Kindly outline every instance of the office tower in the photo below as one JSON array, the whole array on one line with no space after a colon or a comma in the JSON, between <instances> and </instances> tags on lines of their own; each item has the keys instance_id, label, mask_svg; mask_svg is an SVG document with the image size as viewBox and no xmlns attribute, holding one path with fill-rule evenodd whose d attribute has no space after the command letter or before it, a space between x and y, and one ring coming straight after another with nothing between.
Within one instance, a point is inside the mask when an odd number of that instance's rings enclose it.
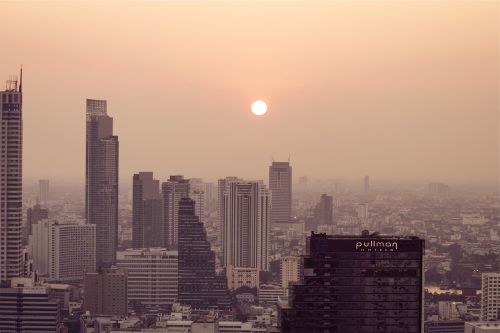
<instances>
[{"instance_id":1,"label":"office tower","mask_svg":"<svg viewBox=\"0 0 500 333\"><path fill-rule=\"evenodd\" d=\"M247 181L237 180L226 182L224 194L224 224L223 247L224 263L226 267L230 265L237 267L249 267L267 271L269 267L270 233L270 194L261 181Z\"/></svg>"},{"instance_id":2,"label":"office tower","mask_svg":"<svg viewBox=\"0 0 500 333\"><path fill-rule=\"evenodd\" d=\"M301 259L298 257L291 256L287 256L280 259L280 276L281 286L284 288L288 288L292 284L296 283L300 281L301 271Z\"/></svg>"},{"instance_id":3,"label":"office tower","mask_svg":"<svg viewBox=\"0 0 500 333\"><path fill-rule=\"evenodd\" d=\"M91 224L75 223L60 223L55 220L44 219L33 225L33 230L30 240L30 252L32 256L34 267L40 275L56 281L81 281L86 272L91 272L95 271L96 226Z\"/></svg>"},{"instance_id":4,"label":"office tower","mask_svg":"<svg viewBox=\"0 0 500 333\"><path fill-rule=\"evenodd\" d=\"M215 254L211 250L204 227L195 214L195 202L191 199L186 197L181 199L179 206L179 234L179 303L189 305L196 309L206 309L211 308L226 309L230 307L230 300L225 276L216 274L215 265Z\"/></svg>"},{"instance_id":5,"label":"office tower","mask_svg":"<svg viewBox=\"0 0 500 333\"><path fill-rule=\"evenodd\" d=\"M226 269L227 281L229 290L235 290L241 287L245 286L251 288L258 288L260 283L259 278L260 280L260 272L257 268L240 267L236 267L229 265Z\"/></svg>"},{"instance_id":6,"label":"office tower","mask_svg":"<svg viewBox=\"0 0 500 333\"><path fill-rule=\"evenodd\" d=\"M482 286L481 309L481 320L485 321L489 321L500 320L500 273L482 273Z\"/></svg>"},{"instance_id":7,"label":"office tower","mask_svg":"<svg viewBox=\"0 0 500 333\"><path fill-rule=\"evenodd\" d=\"M179 174L175 176L171 176L167 182L162 183L163 216L164 222L163 220L165 231L165 247L176 248L178 241L178 221L179 203L181 198L189 196L189 181Z\"/></svg>"},{"instance_id":8,"label":"office tower","mask_svg":"<svg viewBox=\"0 0 500 333\"><path fill-rule=\"evenodd\" d=\"M127 283L127 271L116 267L102 269L98 272L86 273L84 279L84 298L83 309L93 315L103 315L126 316L128 312Z\"/></svg>"},{"instance_id":9,"label":"office tower","mask_svg":"<svg viewBox=\"0 0 500 333\"><path fill-rule=\"evenodd\" d=\"M423 266L424 240L417 237L376 236L363 231L363 236L333 236L312 233L308 240L308 254L304 257L303 282L292 286L289 308L282 309L281 324L283 333L294 332L333 332L352 333L375 332L397 332L420 333L422 329L423 289Z\"/></svg>"},{"instance_id":10,"label":"office tower","mask_svg":"<svg viewBox=\"0 0 500 333\"><path fill-rule=\"evenodd\" d=\"M178 251L168 251L164 248L150 248L148 249L128 249L124 251L118 251L116 266L125 269L128 274L128 298L129 302L145 305L163 306L174 303L178 298L178 281L179 277L178 270Z\"/></svg>"},{"instance_id":11,"label":"office tower","mask_svg":"<svg viewBox=\"0 0 500 333\"><path fill-rule=\"evenodd\" d=\"M86 215L87 223L96 225L96 267L109 267L115 262L118 239L118 182L119 148L118 137L113 134L113 118L107 115L107 102L103 100L86 99Z\"/></svg>"},{"instance_id":12,"label":"office tower","mask_svg":"<svg viewBox=\"0 0 500 333\"><path fill-rule=\"evenodd\" d=\"M319 217L319 224L322 225L332 225L333 223L333 197L329 195L325 194L322 194L320 198L319 209L318 207Z\"/></svg>"},{"instance_id":13,"label":"office tower","mask_svg":"<svg viewBox=\"0 0 500 333\"><path fill-rule=\"evenodd\" d=\"M39 194L38 199L41 204L46 206L48 204L49 198L49 180L45 179L41 179L40 181L39 179Z\"/></svg>"},{"instance_id":14,"label":"office tower","mask_svg":"<svg viewBox=\"0 0 500 333\"><path fill-rule=\"evenodd\" d=\"M205 211L207 213L217 209L217 199L213 183L209 182L205 182L200 178L189 178L190 190L192 192L197 191L204 192Z\"/></svg>"},{"instance_id":15,"label":"office tower","mask_svg":"<svg viewBox=\"0 0 500 333\"><path fill-rule=\"evenodd\" d=\"M205 223L206 209L205 192L198 190L191 190L189 196L195 203L195 215L199 217L200 222Z\"/></svg>"},{"instance_id":16,"label":"office tower","mask_svg":"<svg viewBox=\"0 0 500 333\"><path fill-rule=\"evenodd\" d=\"M23 244L25 245L28 243L29 237L32 233L32 226L40 221L40 220L49 218L48 217L48 209L43 207L38 204L37 204L32 207L27 209L27 217L23 235Z\"/></svg>"},{"instance_id":17,"label":"office tower","mask_svg":"<svg viewBox=\"0 0 500 333\"><path fill-rule=\"evenodd\" d=\"M368 175L364 176L364 190L365 192L369 192L370 188L370 179Z\"/></svg>"},{"instance_id":18,"label":"office tower","mask_svg":"<svg viewBox=\"0 0 500 333\"><path fill-rule=\"evenodd\" d=\"M153 179L153 172L142 172L133 175L133 232L132 237L133 248L159 247L164 245L165 239L164 237L165 233L162 216L162 202L160 197L159 182L160 181Z\"/></svg>"},{"instance_id":19,"label":"office tower","mask_svg":"<svg viewBox=\"0 0 500 333\"><path fill-rule=\"evenodd\" d=\"M225 213L224 196L226 189L226 185L230 182L240 180L236 177L226 177L226 178L218 180L217 189L217 212L218 216L219 236L219 240L222 246L223 251L224 253L225 235L224 225L225 217ZM224 265L224 255L222 259Z\"/></svg>"},{"instance_id":20,"label":"office tower","mask_svg":"<svg viewBox=\"0 0 500 333\"><path fill-rule=\"evenodd\" d=\"M21 80L18 87L17 79L8 80L5 91L0 91L0 118L1 122L0 135L1 144L0 167L0 204L2 208L0 215L0 284L20 275L21 273L22 247L22 138L22 71L21 69Z\"/></svg>"},{"instance_id":21,"label":"office tower","mask_svg":"<svg viewBox=\"0 0 500 333\"><path fill-rule=\"evenodd\" d=\"M5 333L44 332L55 332L60 321L59 312L59 302L50 298L50 288L45 286L26 285L22 286L14 286L11 288L0 288L0 332Z\"/></svg>"},{"instance_id":22,"label":"office tower","mask_svg":"<svg viewBox=\"0 0 500 333\"><path fill-rule=\"evenodd\" d=\"M272 196L271 200L272 204L271 209L271 224L285 223L289 222L291 217L292 193L292 168L288 162L272 162L272 164L269 168L269 188Z\"/></svg>"}]
</instances>

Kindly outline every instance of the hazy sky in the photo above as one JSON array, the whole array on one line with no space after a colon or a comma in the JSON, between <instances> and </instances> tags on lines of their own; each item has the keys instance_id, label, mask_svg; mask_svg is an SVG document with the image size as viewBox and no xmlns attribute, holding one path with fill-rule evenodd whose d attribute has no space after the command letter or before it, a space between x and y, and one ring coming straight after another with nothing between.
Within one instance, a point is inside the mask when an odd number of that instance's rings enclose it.
<instances>
[{"instance_id":1,"label":"hazy sky","mask_svg":"<svg viewBox=\"0 0 500 333\"><path fill-rule=\"evenodd\" d=\"M290 153L295 176L307 175L314 178L357 177L434 180L495 181L499 171L499 8L498 2L308 2L84 2L74 3L1 1L0 6L0 80L4 80L24 66L24 174L26 180L39 178L70 179L83 183L85 166L85 98L106 99L120 143L120 178L129 181L136 171L153 171L162 180L172 173L213 179L228 175L265 180L272 155L277 160L287 159ZM251 114L250 105L254 99L263 99L270 105L267 115L259 118Z\"/></svg>"}]
</instances>

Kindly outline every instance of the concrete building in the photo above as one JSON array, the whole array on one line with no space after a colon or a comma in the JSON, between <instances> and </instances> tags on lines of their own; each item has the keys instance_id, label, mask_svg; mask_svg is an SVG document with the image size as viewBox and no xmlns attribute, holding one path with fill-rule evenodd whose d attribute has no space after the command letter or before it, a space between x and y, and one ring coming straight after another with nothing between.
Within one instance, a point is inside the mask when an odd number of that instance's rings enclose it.
<instances>
[{"instance_id":1,"label":"concrete building","mask_svg":"<svg viewBox=\"0 0 500 333\"><path fill-rule=\"evenodd\" d=\"M195 203L195 213L198 217L201 223L204 223L206 215L207 215L206 208L206 203L205 192L200 190L193 190L191 189L189 196Z\"/></svg>"},{"instance_id":2,"label":"concrete building","mask_svg":"<svg viewBox=\"0 0 500 333\"><path fill-rule=\"evenodd\" d=\"M163 216L166 239L164 246L172 249L176 249L178 241L178 219L179 203L182 198L189 196L189 180L185 179L182 175L177 175L175 176L171 176L167 182L162 183Z\"/></svg>"},{"instance_id":3,"label":"concrete building","mask_svg":"<svg viewBox=\"0 0 500 333\"><path fill-rule=\"evenodd\" d=\"M96 267L110 267L115 261L118 242L118 183L119 149L118 137L113 134L113 118L107 115L107 101L86 99L86 211L87 223L96 225Z\"/></svg>"},{"instance_id":4,"label":"concrete building","mask_svg":"<svg viewBox=\"0 0 500 333\"><path fill-rule=\"evenodd\" d=\"M482 273L482 286L481 309L481 319L484 321L494 321L500 319L500 273Z\"/></svg>"},{"instance_id":5,"label":"concrete building","mask_svg":"<svg viewBox=\"0 0 500 333\"><path fill-rule=\"evenodd\" d=\"M5 91L0 91L0 120L1 124L0 131L1 148L0 169L0 196L1 200L0 227L0 284L6 282L12 278L20 276L22 271L22 149L23 136L22 131L22 107L23 103L22 86L22 69L19 85L17 79L8 80Z\"/></svg>"},{"instance_id":6,"label":"concrete building","mask_svg":"<svg viewBox=\"0 0 500 333\"><path fill-rule=\"evenodd\" d=\"M467 310L467 305L461 302L447 301L439 301L438 304L438 314L440 319L443 320L455 320L459 319L461 314L465 314Z\"/></svg>"},{"instance_id":7,"label":"concrete building","mask_svg":"<svg viewBox=\"0 0 500 333\"><path fill-rule=\"evenodd\" d=\"M132 225L133 227L132 242L134 248L160 247L165 245L165 230L162 215L162 202L160 195L159 181L153 178L153 172L141 172L133 175L133 218Z\"/></svg>"},{"instance_id":8,"label":"concrete building","mask_svg":"<svg viewBox=\"0 0 500 333\"><path fill-rule=\"evenodd\" d=\"M270 214L271 208L270 193L261 181L253 181L231 180L225 182L223 210L224 208L224 223L223 246L224 264L226 267L230 265L237 267L248 267L266 271L269 269L270 233Z\"/></svg>"},{"instance_id":9,"label":"concrete building","mask_svg":"<svg viewBox=\"0 0 500 333\"><path fill-rule=\"evenodd\" d=\"M297 257L289 256L280 258L280 276L281 286L284 288L288 288L291 283L296 283L300 281L301 269L301 258Z\"/></svg>"},{"instance_id":10,"label":"concrete building","mask_svg":"<svg viewBox=\"0 0 500 333\"><path fill-rule=\"evenodd\" d=\"M277 285L265 284L260 286L258 290L258 294L259 304L277 304L280 298L282 298L288 295L288 293L286 289Z\"/></svg>"},{"instance_id":11,"label":"concrete building","mask_svg":"<svg viewBox=\"0 0 500 333\"><path fill-rule=\"evenodd\" d=\"M464 331L464 333L500 333L500 321L481 321L477 322L465 322Z\"/></svg>"},{"instance_id":12,"label":"concrete building","mask_svg":"<svg viewBox=\"0 0 500 333\"><path fill-rule=\"evenodd\" d=\"M117 266L126 270L128 274L128 298L129 302L135 302L144 305L157 305L162 306L174 303L178 298L178 280L179 276L178 269L178 251L168 251L164 248L149 248L147 249L130 249L123 251L118 251L117 256Z\"/></svg>"},{"instance_id":13,"label":"concrete building","mask_svg":"<svg viewBox=\"0 0 500 333\"><path fill-rule=\"evenodd\" d=\"M243 286L251 288L258 288L260 283L259 280L259 270L255 268L241 267L236 267L229 265L226 270L228 289L235 290Z\"/></svg>"},{"instance_id":14,"label":"concrete building","mask_svg":"<svg viewBox=\"0 0 500 333\"><path fill-rule=\"evenodd\" d=\"M322 194L320 198L320 201L318 206L319 220L319 225L332 225L333 223L333 199L332 195Z\"/></svg>"},{"instance_id":15,"label":"concrete building","mask_svg":"<svg viewBox=\"0 0 500 333\"><path fill-rule=\"evenodd\" d=\"M272 202L271 213L271 223L273 224L285 223L289 222L292 215L291 211L292 199L292 168L289 162L272 162L272 164L269 168L269 189L271 192L272 197L271 202Z\"/></svg>"},{"instance_id":16,"label":"concrete building","mask_svg":"<svg viewBox=\"0 0 500 333\"><path fill-rule=\"evenodd\" d=\"M43 219L47 219L49 213L47 208L45 208L38 204L37 204L32 207L28 208L26 212L27 213L26 224L24 229L23 238L23 243L24 245L28 244L29 238L29 237L32 233L32 226L36 223Z\"/></svg>"},{"instance_id":17,"label":"concrete building","mask_svg":"<svg viewBox=\"0 0 500 333\"><path fill-rule=\"evenodd\" d=\"M128 299L127 271L116 267L102 269L98 272L89 273L85 274L84 283L84 302L83 306L84 310L88 311L93 315L106 315L127 316Z\"/></svg>"}]
</instances>

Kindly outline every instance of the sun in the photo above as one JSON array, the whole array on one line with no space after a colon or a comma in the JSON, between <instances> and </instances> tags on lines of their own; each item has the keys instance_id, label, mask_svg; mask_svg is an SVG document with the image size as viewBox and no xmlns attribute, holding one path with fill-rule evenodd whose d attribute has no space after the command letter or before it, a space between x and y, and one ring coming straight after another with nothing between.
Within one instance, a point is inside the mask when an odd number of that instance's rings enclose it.
<instances>
[{"instance_id":1,"label":"sun","mask_svg":"<svg viewBox=\"0 0 500 333\"><path fill-rule=\"evenodd\" d=\"M264 115L267 111L267 105L264 101L260 100L258 100L252 103L251 109L254 115L260 116Z\"/></svg>"}]
</instances>

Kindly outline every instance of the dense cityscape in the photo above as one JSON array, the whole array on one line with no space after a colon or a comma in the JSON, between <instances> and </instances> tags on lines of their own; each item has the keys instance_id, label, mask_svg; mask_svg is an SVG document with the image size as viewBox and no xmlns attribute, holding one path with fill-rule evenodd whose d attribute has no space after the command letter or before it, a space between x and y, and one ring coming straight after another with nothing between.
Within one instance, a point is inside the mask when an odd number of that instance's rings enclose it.
<instances>
[{"instance_id":1,"label":"dense cityscape","mask_svg":"<svg viewBox=\"0 0 500 333\"><path fill-rule=\"evenodd\" d=\"M496 187L453 186L439 182L410 184L387 184L362 174L357 180L292 177L293 156L286 161L271 161L262 167L262 180L250 180L231 175L215 180L205 180L194 175L172 175L167 179L156 179L152 170L137 170L124 185L119 182L119 134L113 130L113 110L108 110L106 100L85 99L86 127L86 168L84 188L76 184L55 184L49 179L42 179L37 183L22 183L23 95L22 70L19 79L12 78L0 94L2 128L1 199L0 332L159 333L182 332L457 332L500 332L500 198Z\"/></svg>"}]
</instances>

